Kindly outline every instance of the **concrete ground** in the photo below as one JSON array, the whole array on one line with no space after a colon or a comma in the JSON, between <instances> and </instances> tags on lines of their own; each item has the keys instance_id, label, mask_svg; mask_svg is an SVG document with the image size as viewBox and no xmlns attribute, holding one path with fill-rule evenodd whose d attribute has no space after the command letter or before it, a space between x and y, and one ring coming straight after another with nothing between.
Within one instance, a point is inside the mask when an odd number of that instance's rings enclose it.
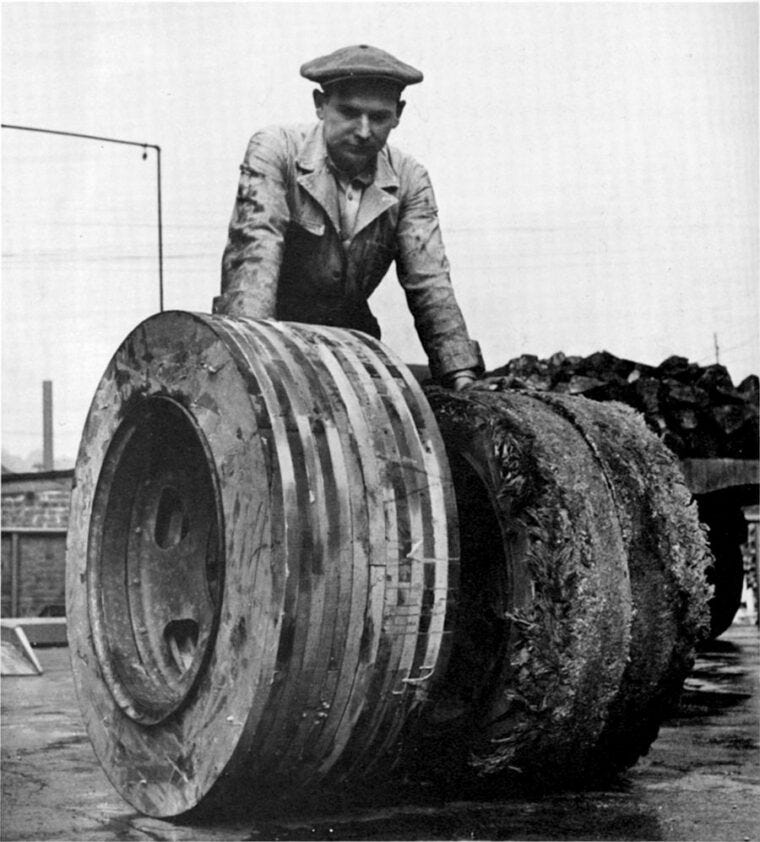
<instances>
[{"instance_id":1,"label":"concrete ground","mask_svg":"<svg viewBox=\"0 0 760 842\"><path fill-rule=\"evenodd\" d=\"M701 653L677 710L665 724L649 754L607 789L485 801L399 803L378 808L331 811L327 804L319 815L284 816L275 821L239 820L202 826L167 822L138 815L113 790L98 765L81 724L69 669L67 648L49 648L36 650L45 671L41 676L5 677L2 682L2 840L210 840L339 839L707 840L750 842L760 839L760 755L757 738L760 721L760 642L756 626L736 624Z\"/></svg>"}]
</instances>

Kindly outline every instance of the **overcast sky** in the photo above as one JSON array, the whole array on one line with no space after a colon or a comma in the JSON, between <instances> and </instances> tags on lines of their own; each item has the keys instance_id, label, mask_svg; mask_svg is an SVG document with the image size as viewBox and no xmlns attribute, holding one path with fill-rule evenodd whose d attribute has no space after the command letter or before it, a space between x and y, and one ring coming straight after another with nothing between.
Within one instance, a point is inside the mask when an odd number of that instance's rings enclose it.
<instances>
[{"instance_id":1,"label":"overcast sky","mask_svg":"<svg viewBox=\"0 0 760 842\"><path fill-rule=\"evenodd\" d=\"M264 124L312 121L311 85L297 73L302 62L348 44L371 43L424 70L425 82L406 90L407 110L390 141L425 163L433 179L457 297L490 368L521 354L588 354L600 349L655 365L674 353L705 365L716 360L714 336L735 383L758 370L758 8L756 4L533 3L4 3L2 5L2 122L159 144L162 152L165 307L208 312L219 285L219 266L240 163L249 135ZM89 401L109 358L128 331L158 308L156 154L127 146L2 130L2 214L3 446L21 457L41 446L41 381L54 380L56 456L74 457ZM387 342L409 362L425 361L392 270L372 300Z\"/></svg>"}]
</instances>

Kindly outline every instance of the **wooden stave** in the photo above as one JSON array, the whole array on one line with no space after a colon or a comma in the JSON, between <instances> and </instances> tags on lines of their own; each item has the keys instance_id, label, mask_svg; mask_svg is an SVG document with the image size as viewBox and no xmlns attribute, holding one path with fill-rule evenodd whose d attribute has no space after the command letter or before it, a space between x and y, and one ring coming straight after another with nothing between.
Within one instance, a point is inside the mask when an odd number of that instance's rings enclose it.
<instances>
[{"instance_id":1,"label":"wooden stave","mask_svg":"<svg viewBox=\"0 0 760 842\"><path fill-rule=\"evenodd\" d=\"M414 394L407 394L407 389L381 401L372 386L373 381L368 372L368 367L380 375L374 379L376 383L394 382L377 354L387 354L387 350L379 343L361 349L357 357L355 345L332 348L335 354L342 357L342 371L357 377L362 386L356 390L365 400L365 411L372 413L376 447L392 456L398 452L400 440L406 435L417 444L419 458L427 457L430 463L430 452L436 446L423 441L413 430L415 425L425 428L419 421L424 417L428 420L426 435L437 434L437 427L417 384L413 382ZM393 695L405 697L410 686L404 683L409 677L410 663L404 661L403 646L392 646L389 653L390 661L388 670L375 672L375 677L385 676L379 688L376 681L368 690L370 702L364 709L371 722L367 727L372 734L385 730L390 737L381 748L386 749L392 745L405 716L405 704L403 698L392 700ZM355 778L358 772L366 774L383 755L383 751L367 750L361 716L358 725L354 731L342 762L334 777L343 780ZM326 355L326 348L335 344L334 332L311 326L292 326L311 342L319 354ZM412 477L395 477L395 511L399 513L399 503L412 496L410 492L418 482L416 475ZM436 483L440 505L454 507L454 502L449 479L447 475ZM394 435L390 435L389 421L391 410L407 414L405 421L397 422ZM389 537L391 543L398 528L392 516ZM409 405L420 407L418 417L413 419L408 411ZM362 343L372 343L371 339L356 333ZM378 426L385 424L384 435L378 435ZM393 516L394 505L385 508ZM419 697L421 688L415 688L414 696ZM386 594L386 617L390 600ZM394 359L392 365L403 367ZM442 450L442 443L438 439L437 446ZM442 495L440 489L445 489L448 495ZM348 762L348 756L353 756L354 762ZM443 565L445 578L448 565ZM437 474L442 473L436 462Z\"/></svg>"},{"instance_id":2,"label":"wooden stave","mask_svg":"<svg viewBox=\"0 0 760 842\"><path fill-rule=\"evenodd\" d=\"M411 446L419 448L415 454L425 462L428 478L440 470L438 461L431 458L436 446L443 447L437 423L427 401L415 399L420 388L410 372L380 343L365 335L357 334L360 341L382 363L381 380L387 384L395 405L403 408L414 421L403 425L404 431L413 428L426 433L428 437L421 435ZM450 538L434 528L432 533L423 534L420 559L429 572L432 565L435 574L446 573L448 580L434 579L433 588L422 588L431 594L430 631L430 643L435 653L439 653L444 639L445 616L450 616L456 601L452 597L456 593L459 555L458 536L453 547ZM415 687L422 707L441 679L443 670L437 675L430 667L430 661L436 662L424 645L424 640L417 639L407 677L401 676L400 681L408 688L411 682ZM392 728L374 742L369 753L371 757L382 757L399 737L405 722L397 720ZM439 484L430 484L428 491L436 490L441 496L439 505L456 506L452 482L447 466ZM447 565L443 568L437 562L437 547L444 542L450 548ZM433 502L426 493L420 504L434 508ZM425 523L434 525L438 522L431 512ZM409 478L412 489L416 485L413 473ZM438 660L439 665L445 664L445 657ZM399 380L405 385L402 389L399 385ZM445 602L446 611L440 610ZM438 445L432 444L433 437Z\"/></svg>"}]
</instances>

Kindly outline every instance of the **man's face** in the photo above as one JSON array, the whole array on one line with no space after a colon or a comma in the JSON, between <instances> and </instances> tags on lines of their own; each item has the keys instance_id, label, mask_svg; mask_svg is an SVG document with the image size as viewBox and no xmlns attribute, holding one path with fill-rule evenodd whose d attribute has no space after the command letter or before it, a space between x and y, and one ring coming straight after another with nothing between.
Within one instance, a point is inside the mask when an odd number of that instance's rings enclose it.
<instances>
[{"instance_id":1,"label":"man's face","mask_svg":"<svg viewBox=\"0 0 760 842\"><path fill-rule=\"evenodd\" d=\"M332 87L328 92L314 91L314 99L317 115L323 122L326 145L333 162L343 171L350 175L356 175L368 167L385 144L391 130L398 126L404 103L399 101L397 88L370 79Z\"/></svg>"}]
</instances>

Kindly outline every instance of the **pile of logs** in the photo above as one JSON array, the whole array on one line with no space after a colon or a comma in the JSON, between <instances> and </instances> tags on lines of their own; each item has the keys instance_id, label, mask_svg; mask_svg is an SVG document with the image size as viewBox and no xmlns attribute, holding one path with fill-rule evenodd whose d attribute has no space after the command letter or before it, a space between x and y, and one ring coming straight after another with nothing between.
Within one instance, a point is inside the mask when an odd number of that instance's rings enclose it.
<instances>
[{"instance_id":1,"label":"pile of logs","mask_svg":"<svg viewBox=\"0 0 760 842\"><path fill-rule=\"evenodd\" d=\"M523 355L490 372L489 376L502 378L506 387L576 394L600 401L620 401L642 412L647 423L678 457L758 459L758 397L760 393L758 377L752 374L735 386L726 368L718 364L702 367L681 356L671 356L655 367L617 357L605 350L586 357L567 356L561 351L544 360L532 355Z\"/></svg>"}]
</instances>

